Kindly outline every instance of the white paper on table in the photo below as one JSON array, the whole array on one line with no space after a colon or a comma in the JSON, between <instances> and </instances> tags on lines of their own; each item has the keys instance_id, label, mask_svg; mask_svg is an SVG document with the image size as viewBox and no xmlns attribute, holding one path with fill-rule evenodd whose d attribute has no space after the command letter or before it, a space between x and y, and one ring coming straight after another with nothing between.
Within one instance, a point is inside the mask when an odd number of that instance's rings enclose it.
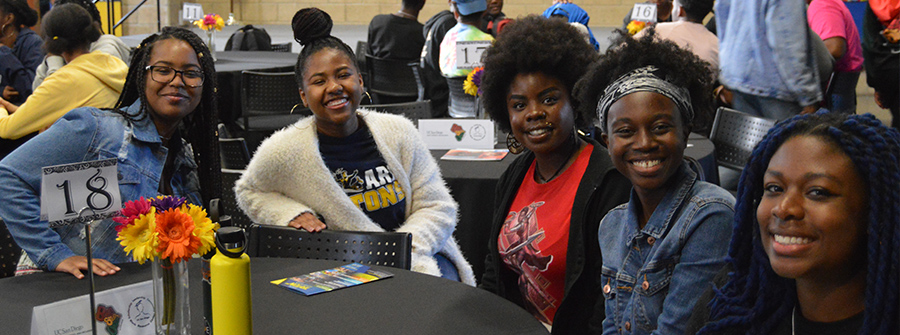
<instances>
[{"instance_id":1,"label":"white paper on table","mask_svg":"<svg viewBox=\"0 0 900 335\"><path fill-rule=\"evenodd\" d=\"M151 281L146 281L96 293L95 300L98 310L102 304L105 308L111 307L114 313L107 313L110 323L118 323L118 334L127 334L148 335L155 334L154 323L153 293ZM90 307L88 294L32 308L31 335L68 335L91 334L91 324L97 325L97 334L108 334L106 322L93 320L97 313L88 314Z\"/></svg>"},{"instance_id":2,"label":"white paper on table","mask_svg":"<svg viewBox=\"0 0 900 335\"><path fill-rule=\"evenodd\" d=\"M493 149L495 141L494 126L492 120L478 119L420 119L418 125L420 133L427 147L432 150L465 148L476 149Z\"/></svg>"}]
</instances>

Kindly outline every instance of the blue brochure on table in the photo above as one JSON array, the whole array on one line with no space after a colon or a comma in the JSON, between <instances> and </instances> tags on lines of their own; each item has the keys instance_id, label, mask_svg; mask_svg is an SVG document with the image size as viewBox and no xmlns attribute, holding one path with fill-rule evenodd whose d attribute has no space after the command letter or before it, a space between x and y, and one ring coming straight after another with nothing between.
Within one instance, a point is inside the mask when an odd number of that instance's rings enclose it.
<instances>
[{"instance_id":1,"label":"blue brochure on table","mask_svg":"<svg viewBox=\"0 0 900 335\"><path fill-rule=\"evenodd\" d=\"M271 283L308 296L320 293L327 292L351 286L354 286L381 279L392 277L393 274L383 271L372 269L368 266L357 263L353 263L336 268L318 271L300 276L271 281Z\"/></svg>"}]
</instances>

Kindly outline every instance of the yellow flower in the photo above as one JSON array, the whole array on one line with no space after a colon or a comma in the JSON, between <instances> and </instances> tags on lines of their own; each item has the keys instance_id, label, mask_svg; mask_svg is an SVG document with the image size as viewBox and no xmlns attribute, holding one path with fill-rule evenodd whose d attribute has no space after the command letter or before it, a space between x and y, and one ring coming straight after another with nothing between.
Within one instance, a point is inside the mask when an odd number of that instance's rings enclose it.
<instances>
[{"instance_id":1,"label":"yellow flower","mask_svg":"<svg viewBox=\"0 0 900 335\"><path fill-rule=\"evenodd\" d=\"M201 29L207 31L214 29L218 31L221 31L225 24L224 20L217 14L206 14L203 19L199 20L193 21L193 24L197 26Z\"/></svg>"},{"instance_id":2,"label":"yellow flower","mask_svg":"<svg viewBox=\"0 0 900 335\"><path fill-rule=\"evenodd\" d=\"M121 245L125 247L125 252L131 254L132 258L142 264L147 260L151 260L157 256L156 248L159 242L156 230L156 209L151 207L149 213L140 215L134 222L134 223L123 228L116 239Z\"/></svg>"},{"instance_id":3,"label":"yellow flower","mask_svg":"<svg viewBox=\"0 0 900 335\"><path fill-rule=\"evenodd\" d=\"M646 27L647 23L642 21L633 20L626 27L630 35L634 35Z\"/></svg>"},{"instance_id":4,"label":"yellow flower","mask_svg":"<svg viewBox=\"0 0 900 335\"><path fill-rule=\"evenodd\" d=\"M191 204L185 204L179 209L183 212L191 216L195 225L193 235L199 238L201 242L201 246L198 249L198 254L202 255L205 254L214 248L215 244L215 231L220 227L218 223L214 223L207 217L207 213L202 207Z\"/></svg>"}]
</instances>

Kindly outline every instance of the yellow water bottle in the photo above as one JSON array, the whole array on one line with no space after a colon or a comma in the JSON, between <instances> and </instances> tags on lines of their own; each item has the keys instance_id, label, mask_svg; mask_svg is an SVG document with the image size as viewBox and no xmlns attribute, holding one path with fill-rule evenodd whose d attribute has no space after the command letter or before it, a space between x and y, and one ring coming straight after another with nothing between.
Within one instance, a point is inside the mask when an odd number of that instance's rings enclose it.
<instances>
[{"instance_id":1,"label":"yellow water bottle","mask_svg":"<svg viewBox=\"0 0 900 335\"><path fill-rule=\"evenodd\" d=\"M252 334L252 314L250 268L250 258L244 251L247 243L247 238L243 230L238 227L222 227L216 233L217 253L210 259L210 275L213 329L213 335L247 335Z\"/></svg>"}]
</instances>

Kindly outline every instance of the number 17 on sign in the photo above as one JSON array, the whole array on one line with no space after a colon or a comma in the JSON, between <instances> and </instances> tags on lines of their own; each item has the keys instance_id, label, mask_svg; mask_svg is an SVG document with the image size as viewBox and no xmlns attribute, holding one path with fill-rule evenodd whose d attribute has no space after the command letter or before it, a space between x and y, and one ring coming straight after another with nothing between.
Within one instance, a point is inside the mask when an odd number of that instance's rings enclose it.
<instances>
[{"instance_id":1,"label":"number 17 on sign","mask_svg":"<svg viewBox=\"0 0 900 335\"><path fill-rule=\"evenodd\" d=\"M52 227L105 218L115 215L121 208L121 198L118 187L116 158L110 159L44 167L41 189L41 219L49 222ZM84 216L79 215L82 209L86 209Z\"/></svg>"}]
</instances>

